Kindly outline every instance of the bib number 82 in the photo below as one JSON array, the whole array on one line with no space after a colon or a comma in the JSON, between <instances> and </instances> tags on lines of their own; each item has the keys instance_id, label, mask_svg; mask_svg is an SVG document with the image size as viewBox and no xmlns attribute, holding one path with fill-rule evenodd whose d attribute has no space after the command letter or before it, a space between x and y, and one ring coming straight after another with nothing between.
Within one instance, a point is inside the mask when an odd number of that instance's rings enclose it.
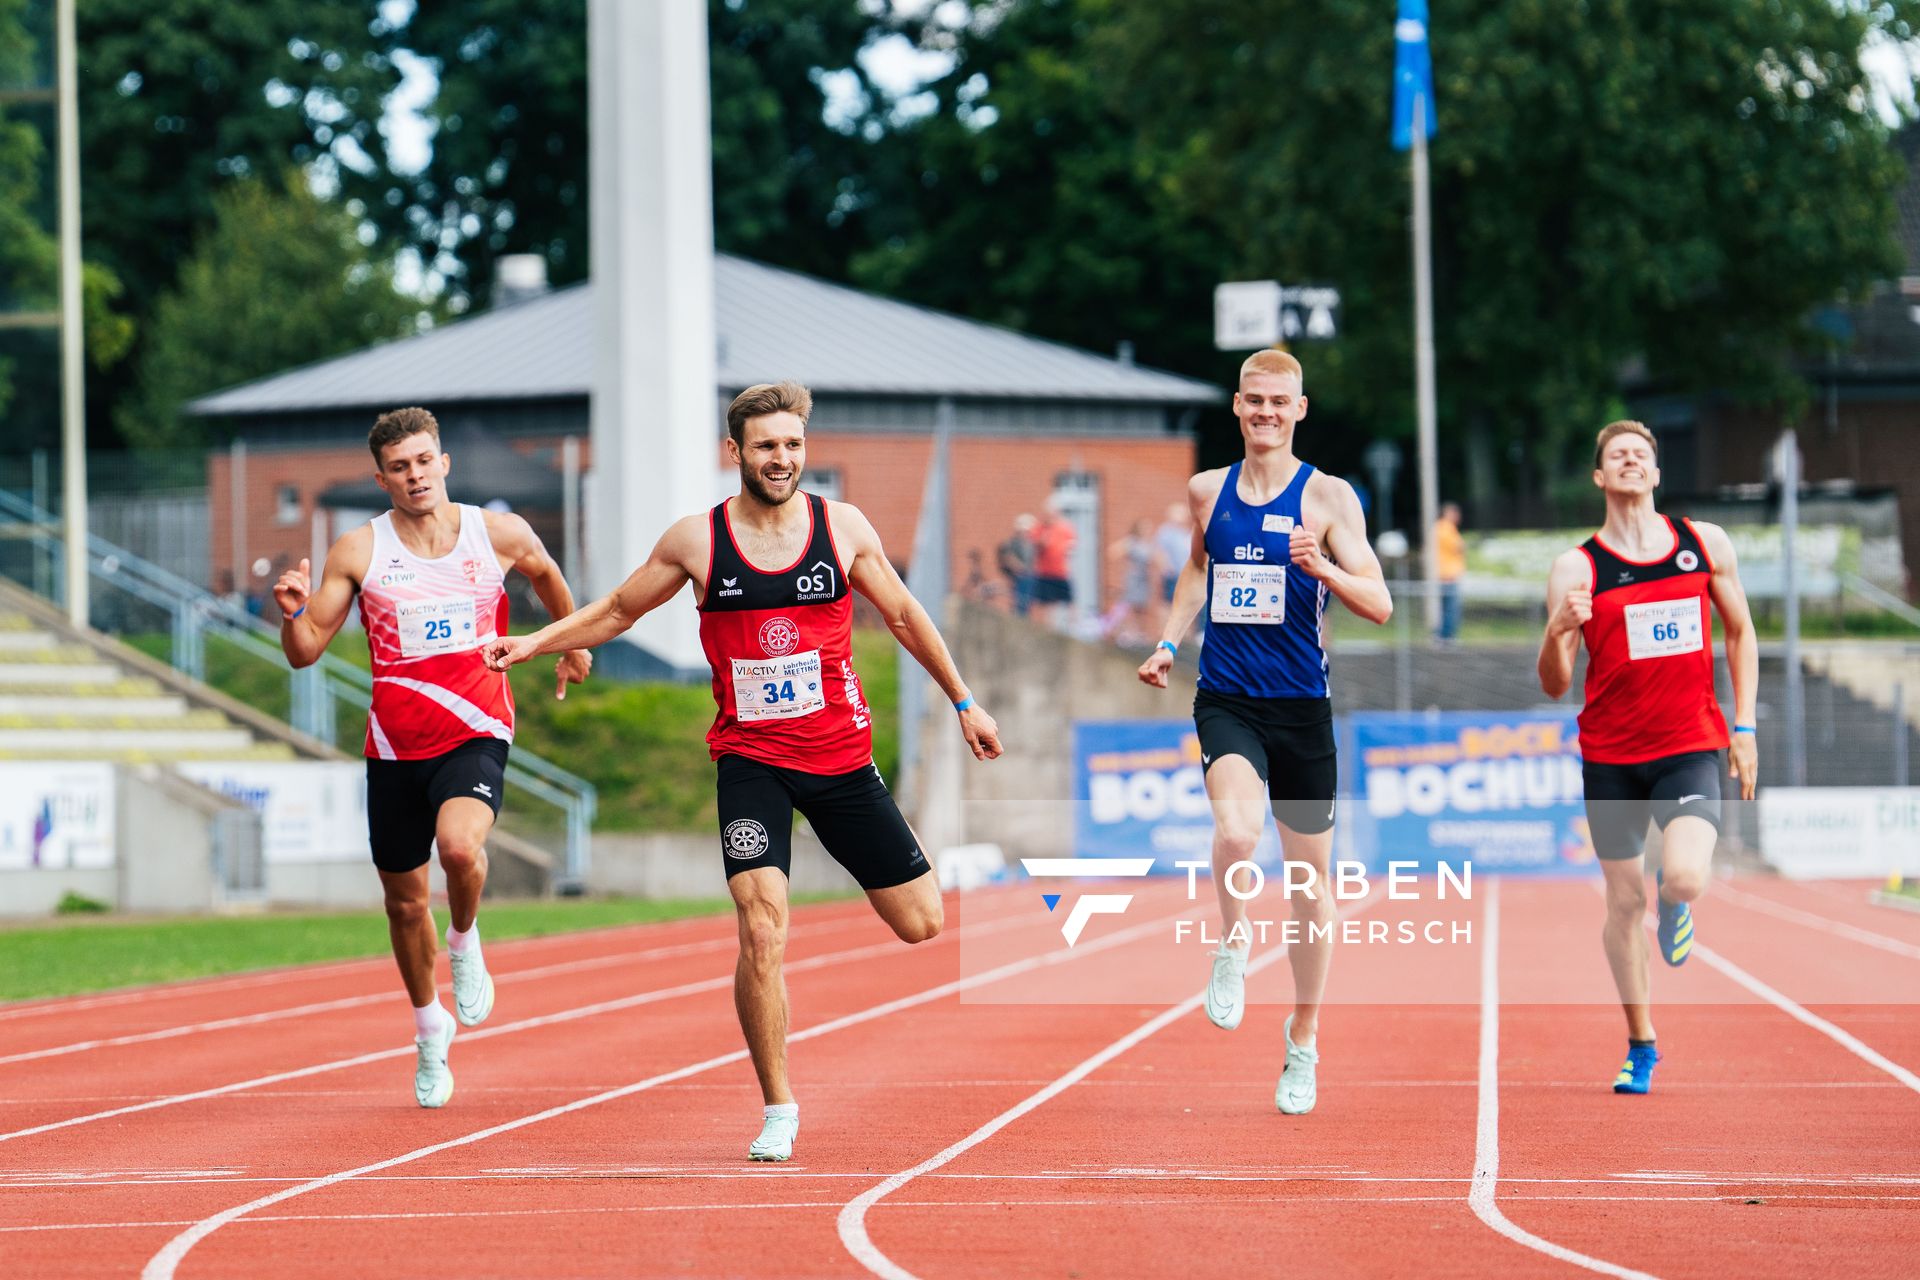
<instances>
[{"instance_id":1,"label":"bib number 82","mask_svg":"<svg viewBox=\"0 0 1920 1280\"><path fill-rule=\"evenodd\" d=\"M1258 590L1253 587L1230 587L1229 592L1229 606L1233 608L1249 608L1254 606L1258 599Z\"/></svg>"}]
</instances>

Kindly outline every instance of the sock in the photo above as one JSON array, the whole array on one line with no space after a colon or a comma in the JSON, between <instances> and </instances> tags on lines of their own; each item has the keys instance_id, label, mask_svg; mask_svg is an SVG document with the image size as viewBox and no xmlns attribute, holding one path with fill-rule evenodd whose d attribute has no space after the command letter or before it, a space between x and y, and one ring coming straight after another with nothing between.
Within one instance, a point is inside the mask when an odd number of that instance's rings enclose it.
<instances>
[{"instance_id":1,"label":"sock","mask_svg":"<svg viewBox=\"0 0 1920 1280\"><path fill-rule=\"evenodd\" d=\"M439 1003L436 997L429 1005L413 1008L416 1037L422 1039L440 1034L449 1015Z\"/></svg>"},{"instance_id":2,"label":"sock","mask_svg":"<svg viewBox=\"0 0 1920 1280\"><path fill-rule=\"evenodd\" d=\"M782 1118L797 1119L799 1111L797 1101L784 1104L776 1104L766 1105L763 1110L763 1118L769 1120L776 1118Z\"/></svg>"},{"instance_id":3,"label":"sock","mask_svg":"<svg viewBox=\"0 0 1920 1280\"><path fill-rule=\"evenodd\" d=\"M457 930L450 923L446 935L448 947L451 952L460 954L477 953L481 947L477 917L472 926L464 933Z\"/></svg>"},{"instance_id":4,"label":"sock","mask_svg":"<svg viewBox=\"0 0 1920 1280\"><path fill-rule=\"evenodd\" d=\"M1629 1043L1631 1048L1652 1048L1656 1043L1654 1039L1638 1040L1630 1038Z\"/></svg>"}]
</instances>

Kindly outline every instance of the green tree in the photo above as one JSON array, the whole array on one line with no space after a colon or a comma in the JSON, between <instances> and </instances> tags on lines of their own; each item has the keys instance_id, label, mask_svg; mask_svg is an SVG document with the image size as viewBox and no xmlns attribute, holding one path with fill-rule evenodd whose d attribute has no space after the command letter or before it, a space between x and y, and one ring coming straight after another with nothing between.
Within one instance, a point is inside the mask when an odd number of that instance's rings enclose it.
<instances>
[{"instance_id":1,"label":"green tree","mask_svg":"<svg viewBox=\"0 0 1920 1280\"><path fill-rule=\"evenodd\" d=\"M383 227L417 249L461 293L483 304L491 287L493 260L502 253L529 252L545 255L555 284L583 280L588 272L588 99L585 0L466 0L458 4L422 4L388 43L430 61L438 75L438 94L425 111L435 130L431 162L418 175L375 175L353 186ZM843 276L852 245L858 242L858 178L865 143L855 132L825 123L821 72L846 71L865 81L854 57L878 22L858 5L814 0L710 0L709 21L716 240L721 248L832 276Z\"/></svg>"},{"instance_id":2,"label":"green tree","mask_svg":"<svg viewBox=\"0 0 1920 1280\"><path fill-rule=\"evenodd\" d=\"M879 243L855 258L854 279L881 292L1097 350L1112 351L1123 340L1132 341L1142 362L1199 373L1214 372L1220 361L1211 348L1211 290L1231 261L1214 225L1170 204L1159 186L1159 165L1105 90L1088 52L1102 5L1084 0L1029 0L1013 6L986 5L957 33L929 18L920 43L953 42L954 68L925 89L934 109L894 127L874 148L871 230Z\"/></svg>"},{"instance_id":3,"label":"green tree","mask_svg":"<svg viewBox=\"0 0 1920 1280\"><path fill-rule=\"evenodd\" d=\"M175 447L203 442L204 427L181 410L189 399L232 384L363 347L419 328L421 304L395 291L391 266L362 244L360 223L340 205L314 197L302 175L290 174L274 183L253 179L230 184L213 199L213 221L180 268L177 284L159 299L153 310L149 340L140 358L137 393L122 408L119 425L125 438L138 447Z\"/></svg>"},{"instance_id":4,"label":"green tree","mask_svg":"<svg viewBox=\"0 0 1920 1280\"><path fill-rule=\"evenodd\" d=\"M1859 62L1869 38L1911 39L1920 6L1913 0L1864 6L1805 0L1731 6L1674 5L1663 0L1478 0L1437 11L1433 35L1438 135L1432 149L1441 420L1447 435L1479 438L1493 457L1525 452L1519 481L1542 485L1568 462L1617 400L1622 368L1639 364L1662 386L1727 389L1756 400L1790 404L1800 391L1791 360L1809 309L1897 271L1893 196L1903 176ZM1100 21L1085 50L1097 77L1158 164L1160 189L1191 219L1224 228L1235 270L1251 277L1328 280L1344 289L1344 338L1313 357L1315 390L1356 410L1376 431L1406 432L1411 418L1407 161L1388 147L1393 51L1389 12L1370 0L1164 0L1152 5L1086 0Z\"/></svg>"},{"instance_id":5,"label":"green tree","mask_svg":"<svg viewBox=\"0 0 1920 1280\"><path fill-rule=\"evenodd\" d=\"M159 296L174 284L177 267L214 217L214 202L225 186L250 176L274 178L289 166L358 166L370 172L385 169L384 143L377 127L385 96L400 79L381 48L386 31L379 0L247 0L78 0L77 24L83 181L82 205L87 251L125 285L121 308L150 336L150 316ZM131 390L137 359L91 380L88 406L97 428L121 418L120 402Z\"/></svg>"}]
</instances>

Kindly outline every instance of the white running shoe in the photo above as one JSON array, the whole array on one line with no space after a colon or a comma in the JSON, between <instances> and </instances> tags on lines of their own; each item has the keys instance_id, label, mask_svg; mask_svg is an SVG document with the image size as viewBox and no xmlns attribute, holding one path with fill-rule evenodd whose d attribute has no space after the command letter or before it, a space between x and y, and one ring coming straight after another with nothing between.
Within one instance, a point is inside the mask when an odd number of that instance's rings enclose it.
<instances>
[{"instance_id":1,"label":"white running shoe","mask_svg":"<svg viewBox=\"0 0 1920 1280\"><path fill-rule=\"evenodd\" d=\"M1223 941L1213 956L1211 974L1206 989L1204 1002L1207 1015L1216 1026L1229 1030L1236 1028L1243 1017L1245 1004L1245 971L1249 950L1228 947Z\"/></svg>"},{"instance_id":2,"label":"white running shoe","mask_svg":"<svg viewBox=\"0 0 1920 1280\"><path fill-rule=\"evenodd\" d=\"M451 1017L444 1021L444 1034L437 1037L416 1038L417 1060L415 1083L416 1100L422 1108L440 1108L450 1099L454 1091L454 1081L448 1062L450 1046L458 1027Z\"/></svg>"},{"instance_id":3,"label":"white running shoe","mask_svg":"<svg viewBox=\"0 0 1920 1280\"><path fill-rule=\"evenodd\" d=\"M762 1132L750 1145L749 1154L751 1160L766 1162L784 1162L791 1158L794 1140L799 1126L798 1116L775 1116L766 1118Z\"/></svg>"},{"instance_id":4,"label":"white running shoe","mask_svg":"<svg viewBox=\"0 0 1920 1280\"><path fill-rule=\"evenodd\" d=\"M486 969L482 952L476 950L466 953L448 952L451 970L455 1012L461 1025L474 1027L485 1021L493 1009L495 996L494 982Z\"/></svg>"},{"instance_id":5,"label":"white running shoe","mask_svg":"<svg viewBox=\"0 0 1920 1280\"><path fill-rule=\"evenodd\" d=\"M1312 1110L1317 1099L1316 1072L1318 1058L1317 1047L1298 1047L1291 1041L1290 1031L1294 1017L1289 1015L1282 1030L1287 1044L1285 1068L1276 1088L1275 1101L1279 1112L1291 1115L1304 1115Z\"/></svg>"}]
</instances>

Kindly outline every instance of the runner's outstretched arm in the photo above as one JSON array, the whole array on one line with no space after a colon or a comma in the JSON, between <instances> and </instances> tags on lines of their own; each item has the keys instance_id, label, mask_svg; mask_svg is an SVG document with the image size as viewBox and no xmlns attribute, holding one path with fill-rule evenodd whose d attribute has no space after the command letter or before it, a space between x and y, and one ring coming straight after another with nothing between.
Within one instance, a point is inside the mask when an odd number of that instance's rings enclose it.
<instances>
[{"instance_id":1,"label":"runner's outstretched arm","mask_svg":"<svg viewBox=\"0 0 1920 1280\"><path fill-rule=\"evenodd\" d=\"M498 553L512 558L512 568L526 577L552 619L559 620L575 612L573 595L560 568L526 520L516 514L484 512L490 540ZM567 685L583 683L591 669L592 655L588 649L570 649L562 655L556 669L556 698L564 701Z\"/></svg>"},{"instance_id":2,"label":"runner's outstretched arm","mask_svg":"<svg viewBox=\"0 0 1920 1280\"><path fill-rule=\"evenodd\" d=\"M1591 568L1585 554L1575 548L1557 558L1550 572L1547 601L1548 619L1537 664L1537 673L1541 688L1549 697L1557 699L1570 688L1582 627L1592 613Z\"/></svg>"},{"instance_id":3,"label":"runner's outstretched arm","mask_svg":"<svg viewBox=\"0 0 1920 1280\"><path fill-rule=\"evenodd\" d=\"M529 635L496 639L484 648L489 667L501 671L540 654L591 648L612 639L630 629L641 617L669 601L692 577L687 565L705 560L706 517L704 513L677 521L658 542L647 560L610 594Z\"/></svg>"},{"instance_id":4,"label":"runner's outstretched arm","mask_svg":"<svg viewBox=\"0 0 1920 1280\"><path fill-rule=\"evenodd\" d=\"M1755 727L1758 680L1758 642L1747 599L1738 576L1736 552L1729 536L1718 525L1695 521L1694 525L1713 564L1708 591L1720 615L1725 639L1725 651L1734 700L1734 724ZM1754 799L1757 783L1757 746L1753 732L1737 732L1730 735L1729 774L1740 781L1742 799Z\"/></svg>"},{"instance_id":5,"label":"runner's outstretched arm","mask_svg":"<svg viewBox=\"0 0 1920 1280\"><path fill-rule=\"evenodd\" d=\"M889 561L875 529L860 510L846 503L829 503L829 519L835 544L849 560L848 577L851 586L872 602L901 646L923 667L953 704L970 703L959 715L961 730L977 759L988 760L1003 753L995 721L980 707L973 703L940 632Z\"/></svg>"}]
</instances>

